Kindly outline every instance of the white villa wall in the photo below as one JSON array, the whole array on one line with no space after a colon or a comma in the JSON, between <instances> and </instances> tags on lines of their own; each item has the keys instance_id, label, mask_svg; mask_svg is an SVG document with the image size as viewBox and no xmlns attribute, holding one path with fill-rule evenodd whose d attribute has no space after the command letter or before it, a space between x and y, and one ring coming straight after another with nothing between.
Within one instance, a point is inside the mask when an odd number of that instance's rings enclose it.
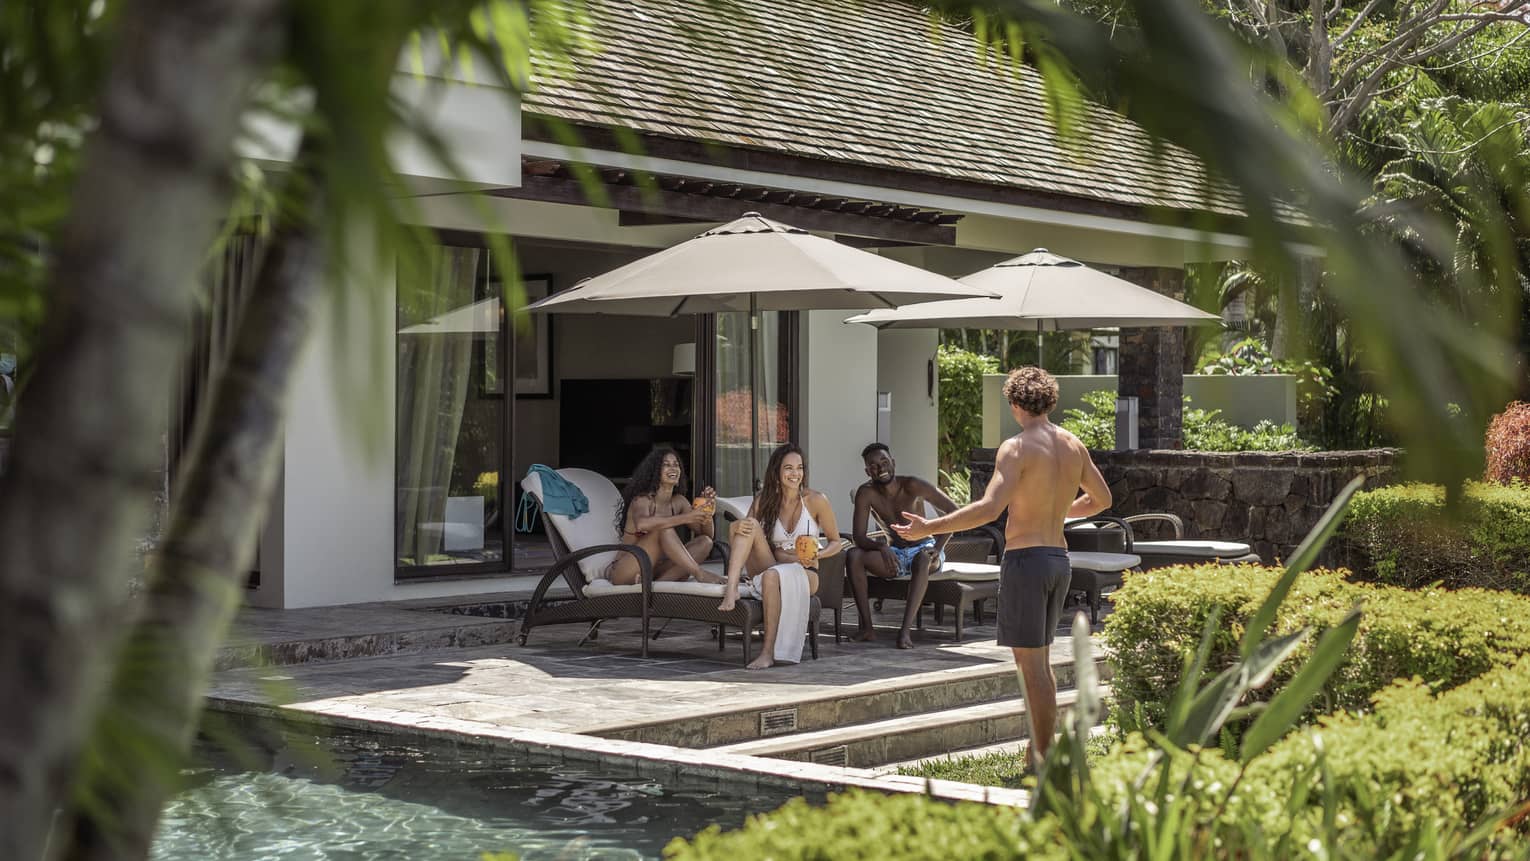
<instances>
[{"instance_id":1,"label":"white villa wall","mask_svg":"<svg viewBox=\"0 0 1530 861\"><path fill-rule=\"evenodd\" d=\"M934 360L938 344L938 332L934 330L885 330L877 333L876 353L877 365L877 390L892 393L891 447L900 473L919 476L933 482L937 480L938 392L938 375L932 392L928 384L929 362Z\"/></svg>"},{"instance_id":2,"label":"white villa wall","mask_svg":"<svg viewBox=\"0 0 1530 861\"><path fill-rule=\"evenodd\" d=\"M819 311L802 312L802 380L801 399L805 422L801 425L802 444L808 460L810 486L829 495L841 529L846 529L851 515L850 492L866 479L859 452L866 443L875 438L875 420L877 380L877 332L872 327L842 324L854 311Z\"/></svg>"}]
</instances>

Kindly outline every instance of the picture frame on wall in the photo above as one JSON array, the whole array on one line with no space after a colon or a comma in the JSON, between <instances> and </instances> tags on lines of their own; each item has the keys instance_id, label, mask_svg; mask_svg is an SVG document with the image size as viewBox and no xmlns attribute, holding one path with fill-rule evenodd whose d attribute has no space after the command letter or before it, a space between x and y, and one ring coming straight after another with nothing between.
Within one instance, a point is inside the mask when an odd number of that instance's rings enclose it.
<instances>
[{"instance_id":1,"label":"picture frame on wall","mask_svg":"<svg viewBox=\"0 0 1530 861\"><path fill-rule=\"evenodd\" d=\"M511 337L514 347L514 390L516 398L551 398L553 394L553 343L551 317L546 314L526 315L525 325L512 326ZM550 295L553 288L552 278L547 275L524 275L522 281L524 301L528 305Z\"/></svg>"}]
</instances>

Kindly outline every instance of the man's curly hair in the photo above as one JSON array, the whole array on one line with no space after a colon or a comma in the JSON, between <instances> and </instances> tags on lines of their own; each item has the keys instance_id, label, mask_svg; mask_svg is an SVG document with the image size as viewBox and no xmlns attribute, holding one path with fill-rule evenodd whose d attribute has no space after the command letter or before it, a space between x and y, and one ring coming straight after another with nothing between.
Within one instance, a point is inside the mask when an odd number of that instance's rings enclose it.
<instances>
[{"instance_id":1,"label":"man's curly hair","mask_svg":"<svg viewBox=\"0 0 1530 861\"><path fill-rule=\"evenodd\" d=\"M1049 373L1040 367L1028 366L1013 370L1004 385L1004 393L1009 403L1020 408L1030 414L1039 416L1048 414L1056 407L1059 397L1058 381Z\"/></svg>"}]
</instances>

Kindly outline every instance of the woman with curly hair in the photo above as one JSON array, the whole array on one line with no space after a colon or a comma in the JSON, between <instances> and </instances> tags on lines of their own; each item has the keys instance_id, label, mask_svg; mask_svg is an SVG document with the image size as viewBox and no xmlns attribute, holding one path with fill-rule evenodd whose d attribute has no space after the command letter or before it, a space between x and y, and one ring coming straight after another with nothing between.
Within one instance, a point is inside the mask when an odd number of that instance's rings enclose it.
<instances>
[{"instance_id":1,"label":"woman with curly hair","mask_svg":"<svg viewBox=\"0 0 1530 861\"><path fill-rule=\"evenodd\" d=\"M683 471L678 455L669 448L656 448L641 461L622 492L616 519L622 543L639 546L650 557L654 580L679 580L694 579L706 582L721 582L717 577L704 571L699 564L711 553L715 528L710 504L699 509L685 496ZM639 580L639 565L634 554L621 552L608 570L608 578L614 585L631 585ZM707 486L700 496L709 502L715 498L715 491ZM686 541L677 530L688 527L693 537Z\"/></svg>"},{"instance_id":2,"label":"woman with curly hair","mask_svg":"<svg viewBox=\"0 0 1530 861\"><path fill-rule=\"evenodd\" d=\"M761 599L764 609L765 633L760 656L748 665L751 670L769 667L778 661L796 663L801 657L811 598L818 588L818 560L839 553L843 548L830 502L824 494L807 488L805 459L800 447L787 443L773 450L760 490L746 517L733 525L724 599L719 609L726 612L733 608L740 594ZM814 553L803 554L798 551L798 539L810 539ZM832 536L827 546L818 551L816 542L820 533Z\"/></svg>"}]
</instances>

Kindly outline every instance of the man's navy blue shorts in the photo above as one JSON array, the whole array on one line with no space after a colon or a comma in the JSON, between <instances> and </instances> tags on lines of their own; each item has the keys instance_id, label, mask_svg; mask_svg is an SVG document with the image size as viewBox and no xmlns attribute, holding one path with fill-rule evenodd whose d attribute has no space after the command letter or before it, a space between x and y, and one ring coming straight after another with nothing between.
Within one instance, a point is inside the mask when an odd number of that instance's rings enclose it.
<instances>
[{"instance_id":1,"label":"man's navy blue shorts","mask_svg":"<svg viewBox=\"0 0 1530 861\"><path fill-rule=\"evenodd\" d=\"M1043 648L1053 642L1071 580L1071 571L1067 548L1035 546L1005 551L1002 560L997 618L997 643L1002 646L1017 648Z\"/></svg>"}]
</instances>

